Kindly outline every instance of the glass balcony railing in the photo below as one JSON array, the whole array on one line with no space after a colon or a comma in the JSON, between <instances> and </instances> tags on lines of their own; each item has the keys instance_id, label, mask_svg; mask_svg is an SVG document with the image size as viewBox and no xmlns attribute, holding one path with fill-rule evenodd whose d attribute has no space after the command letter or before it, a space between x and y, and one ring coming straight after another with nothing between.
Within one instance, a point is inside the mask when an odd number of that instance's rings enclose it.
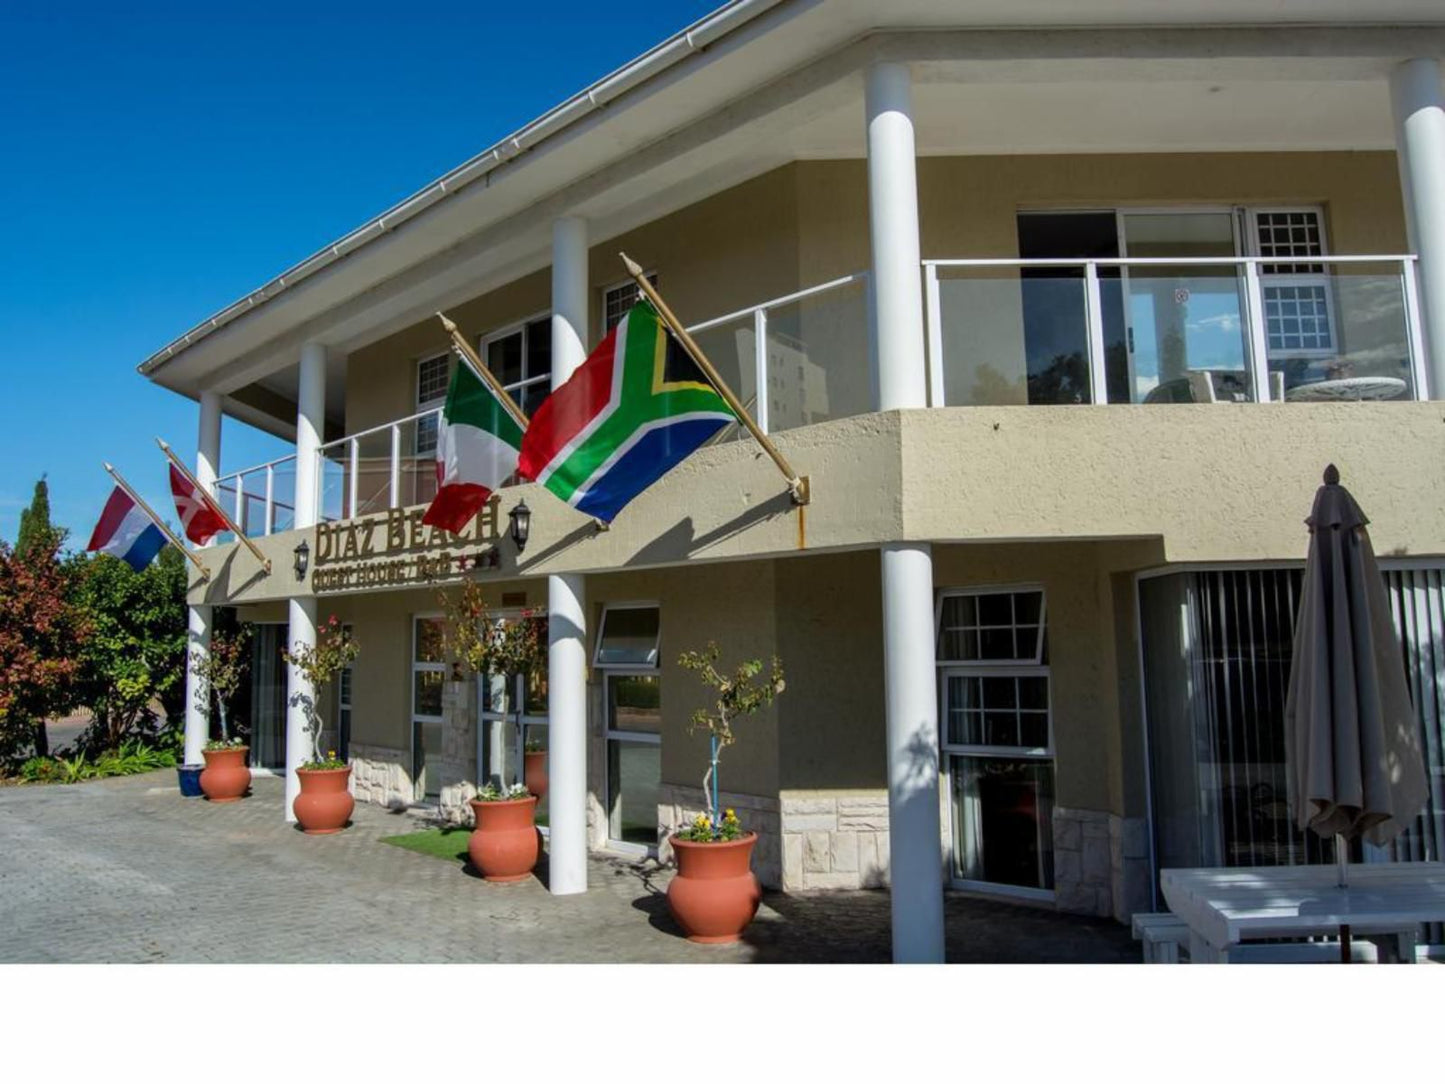
<instances>
[{"instance_id":1,"label":"glass balcony railing","mask_svg":"<svg viewBox=\"0 0 1445 1084\"><path fill-rule=\"evenodd\" d=\"M1423 384L1423 360L1412 256L1312 257L1309 263L1284 264L1259 258L925 261L932 405L1315 401L1416 399Z\"/></svg>"},{"instance_id":2,"label":"glass balcony railing","mask_svg":"<svg viewBox=\"0 0 1445 1084\"><path fill-rule=\"evenodd\" d=\"M1349 256L1290 264L1250 257L1065 260L924 260L930 406L1260 402L1419 398L1425 380L1414 256ZM877 399L869 356L872 326L867 273L858 273L696 324L688 330L767 433L870 412ZM440 411L432 410L359 432L322 446L318 467L320 517L332 521L430 501L436 490L435 444ZM296 461L293 456L219 479L219 493L249 535L287 529L294 524ZM741 426L730 426L713 441L747 439Z\"/></svg>"}]
</instances>

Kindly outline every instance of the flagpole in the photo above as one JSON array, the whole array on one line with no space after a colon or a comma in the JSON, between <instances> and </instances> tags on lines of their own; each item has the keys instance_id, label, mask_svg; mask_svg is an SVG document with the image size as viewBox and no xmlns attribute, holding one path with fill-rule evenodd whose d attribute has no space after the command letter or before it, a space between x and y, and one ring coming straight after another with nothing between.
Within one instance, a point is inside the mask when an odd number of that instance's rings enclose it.
<instances>
[{"instance_id":1,"label":"flagpole","mask_svg":"<svg viewBox=\"0 0 1445 1084\"><path fill-rule=\"evenodd\" d=\"M783 474L794 504L805 505L810 502L809 478L798 475L767 435L763 433L745 408L646 277L642 267L624 253L619 253L630 275L642 293L653 305L669 329L700 368L718 393Z\"/></svg>"},{"instance_id":2,"label":"flagpole","mask_svg":"<svg viewBox=\"0 0 1445 1084\"><path fill-rule=\"evenodd\" d=\"M528 419L497 378L482 362L480 358L461 333L457 325L442 313L435 313L451 337L455 350L477 377L485 382L518 424L525 430L529 423Z\"/></svg>"},{"instance_id":3,"label":"flagpole","mask_svg":"<svg viewBox=\"0 0 1445 1084\"><path fill-rule=\"evenodd\" d=\"M240 542L246 546L263 566L266 574L271 573L271 561L264 556L256 545L232 519L186 466L175 456L170 447L165 441L157 437L156 442L169 460L193 486L215 513L219 516ZM241 484L239 477L236 484Z\"/></svg>"},{"instance_id":4,"label":"flagpole","mask_svg":"<svg viewBox=\"0 0 1445 1084\"><path fill-rule=\"evenodd\" d=\"M198 557L187 548L149 506L111 465L107 462L102 465L116 482L148 517L167 537L196 567L203 579L209 580L210 574L209 569L201 563Z\"/></svg>"}]
</instances>

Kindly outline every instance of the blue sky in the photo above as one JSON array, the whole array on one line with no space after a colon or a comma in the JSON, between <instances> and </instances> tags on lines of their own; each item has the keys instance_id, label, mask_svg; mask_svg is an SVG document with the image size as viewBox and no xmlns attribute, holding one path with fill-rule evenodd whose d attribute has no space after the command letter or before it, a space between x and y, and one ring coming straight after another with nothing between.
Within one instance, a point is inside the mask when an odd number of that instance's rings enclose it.
<instances>
[{"instance_id":1,"label":"blue sky","mask_svg":"<svg viewBox=\"0 0 1445 1084\"><path fill-rule=\"evenodd\" d=\"M355 0L345 3L67 3L62 0L5 0L0 9L0 536L12 542L37 477L48 474L54 519L83 547L111 485L100 464L108 459L163 513L172 512L157 435L194 457L198 409L193 402L152 386L134 371L139 362L191 326L719 5L717 0L611 5L563 0L530 4L410 5ZM273 438L228 420L223 433L222 470L258 463L285 450Z\"/></svg>"}]
</instances>

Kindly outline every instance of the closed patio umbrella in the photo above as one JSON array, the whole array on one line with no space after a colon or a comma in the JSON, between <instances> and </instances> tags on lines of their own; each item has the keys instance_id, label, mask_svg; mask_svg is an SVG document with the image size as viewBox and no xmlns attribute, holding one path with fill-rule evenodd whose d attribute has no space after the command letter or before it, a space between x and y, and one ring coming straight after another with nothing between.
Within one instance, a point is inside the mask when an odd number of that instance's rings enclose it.
<instances>
[{"instance_id":1,"label":"closed patio umbrella","mask_svg":"<svg viewBox=\"0 0 1445 1084\"><path fill-rule=\"evenodd\" d=\"M1368 519L1340 481L1336 467L1329 465L1307 521L1311 536L1297 622L1285 713L1286 758L1291 811L1300 828L1335 837L1341 887L1347 884L1347 841L1360 836L1381 847L1407 828L1425 802L1427 787L1415 716L1406 684L1401 648L1392 621L1382 578L1366 529Z\"/></svg>"}]
</instances>

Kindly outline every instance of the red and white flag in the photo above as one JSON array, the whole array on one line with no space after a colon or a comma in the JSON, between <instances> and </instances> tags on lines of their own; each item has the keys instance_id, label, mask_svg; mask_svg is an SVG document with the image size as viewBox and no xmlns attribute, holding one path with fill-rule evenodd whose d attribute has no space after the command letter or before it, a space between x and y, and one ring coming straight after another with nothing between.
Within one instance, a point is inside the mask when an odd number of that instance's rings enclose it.
<instances>
[{"instance_id":1,"label":"red and white flag","mask_svg":"<svg viewBox=\"0 0 1445 1084\"><path fill-rule=\"evenodd\" d=\"M228 529L227 523L201 490L190 482L172 463L170 469L170 483L183 531L187 539L196 545L204 545L216 534Z\"/></svg>"}]
</instances>

